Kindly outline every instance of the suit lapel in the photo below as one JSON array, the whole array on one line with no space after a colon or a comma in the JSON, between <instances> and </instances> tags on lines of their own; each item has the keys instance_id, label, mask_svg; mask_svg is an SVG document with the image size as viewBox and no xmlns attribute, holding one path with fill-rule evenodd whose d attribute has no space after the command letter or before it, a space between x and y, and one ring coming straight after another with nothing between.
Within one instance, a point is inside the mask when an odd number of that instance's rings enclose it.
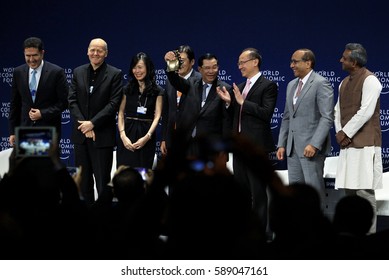
<instances>
[{"instance_id":1,"label":"suit lapel","mask_svg":"<svg viewBox=\"0 0 389 280\"><path fill-rule=\"evenodd\" d=\"M201 109L200 112L201 113L207 110L207 109L215 98L216 96L216 88L217 84L213 84L210 89L204 105Z\"/></svg>"},{"instance_id":2,"label":"suit lapel","mask_svg":"<svg viewBox=\"0 0 389 280\"><path fill-rule=\"evenodd\" d=\"M39 89L40 85L44 85L47 81L47 73L48 71L47 62L45 62L42 68L42 70L38 86L38 89ZM39 93L39 90L36 90L38 91Z\"/></svg>"},{"instance_id":3,"label":"suit lapel","mask_svg":"<svg viewBox=\"0 0 389 280\"><path fill-rule=\"evenodd\" d=\"M26 65L23 70L24 71L24 75L22 77L22 84L25 88L25 93L26 91L30 99L31 103L33 103L32 98L30 91L29 84L29 67L26 63Z\"/></svg>"},{"instance_id":4,"label":"suit lapel","mask_svg":"<svg viewBox=\"0 0 389 280\"><path fill-rule=\"evenodd\" d=\"M48 69L47 63L46 61L43 65L41 72L41 74L38 85L36 93L35 103L39 100L39 96L41 96L43 91L45 90L43 88L46 83L47 83L48 75L49 74L47 74L49 70Z\"/></svg>"},{"instance_id":5,"label":"suit lapel","mask_svg":"<svg viewBox=\"0 0 389 280\"><path fill-rule=\"evenodd\" d=\"M255 92L258 87L259 87L263 80L263 75L261 75L257 80L251 87L246 97L246 99L249 99L251 95L252 95L254 91ZM243 91L244 87L243 85L243 88L241 92Z\"/></svg>"},{"instance_id":6,"label":"suit lapel","mask_svg":"<svg viewBox=\"0 0 389 280\"><path fill-rule=\"evenodd\" d=\"M296 105L293 105L294 99L294 94L296 91L298 85L299 79L297 78L294 83L290 90L290 92L287 92L287 101L289 108L289 110L293 115L296 110L297 108L297 102Z\"/></svg>"},{"instance_id":7,"label":"suit lapel","mask_svg":"<svg viewBox=\"0 0 389 280\"><path fill-rule=\"evenodd\" d=\"M85 67L86 68L85 71L80 72L82 73L82 77L81 77L84 84L85 90L88 96L90 93L88 77L90 69L89 68L89 64L86 64Z\"/></svg>"},{"instance_id":8,"label":"suit lapel","mask_svg":"<svg viewBox=\"0 0 389 280\"><path fill-rule=\"evenodd\" d=\"M208 95L206 100L205 98L205 103L203 107L201 108L200 113L201 113L207 110L207 109L215 98L216 98L217 94L216 91L216 87L220 86L220 84L218 80L215 82L214 82L209 90Z\"/></svg>"},{"instance_id":9,"label":"suit lapel","mask_svg":"<svg viewBox=\"0 0 389 280\"><path fill-rule=\"evenodd\" d=\"M203 86L202 79L200 79L196 82L197 86L196 84L195 101L197 103L193 105L198 107L196 108L200 108L201 111L201 106L202 92Z\"/></svg>"}]
</instances>

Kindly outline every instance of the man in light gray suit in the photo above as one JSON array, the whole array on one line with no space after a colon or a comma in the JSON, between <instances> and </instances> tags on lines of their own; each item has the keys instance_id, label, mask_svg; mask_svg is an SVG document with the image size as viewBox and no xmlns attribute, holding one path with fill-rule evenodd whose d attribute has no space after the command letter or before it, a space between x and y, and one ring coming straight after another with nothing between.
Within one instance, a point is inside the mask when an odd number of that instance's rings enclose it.
<instances>
[{"instance_id":1,"label":"man in light gray suit","mask_svg":"<svg viewBox=\"0 0 389 280\"><path fill-rule=\"evenodd\" d=\"M286 152L287 159L289 183L302 183L309 184L317 190L323 203L325 195L325 186L323 177L324 163L326 155L330 152L331 146L330 131L334 118L334 102L333 89L328 81L323 77L313 71L315 64L315 55L310 49L299 49L293 53L290 64L296 78L290 82L287 87L285 108L279 135L278 143L277 156L278 160L283 160Z\"/></svg>"}]
</instances>

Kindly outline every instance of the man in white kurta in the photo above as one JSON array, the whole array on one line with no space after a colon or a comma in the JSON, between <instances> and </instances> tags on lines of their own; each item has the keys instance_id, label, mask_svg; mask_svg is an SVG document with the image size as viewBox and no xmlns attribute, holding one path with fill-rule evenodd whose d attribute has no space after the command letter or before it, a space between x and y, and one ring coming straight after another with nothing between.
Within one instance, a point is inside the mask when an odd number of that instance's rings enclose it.
<instances>
[{"instance_id":1,"label":"man in white kurta","mask_svg":"<svg viewBox=\"0 0 389 280\"><path fill-rule=\"evenodd\" d=\"M363 197L370 201L374 211L374 216L370 233L376 232L376 203L374 190L382 187L381 129L380 131L379 109L380 95L382 86L378 79L368 70L364 66L367 61L367 57L365 49L359 44L346 44L346 48L340 61L344 70L351 74L340 83L338 101L335 107L335 128L337 141L341 148L338 161L335 184L335 188L341 188L345 189L346 195L358 195Z\"/></svg>"}]
</instances>

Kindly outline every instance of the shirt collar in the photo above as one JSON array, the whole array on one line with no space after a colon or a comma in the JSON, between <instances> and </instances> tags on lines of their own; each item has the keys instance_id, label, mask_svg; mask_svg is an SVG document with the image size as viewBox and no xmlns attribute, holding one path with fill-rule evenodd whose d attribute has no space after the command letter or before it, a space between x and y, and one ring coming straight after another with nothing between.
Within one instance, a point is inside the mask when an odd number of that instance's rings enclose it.
<instances>
[{"instance_id":1,"label":"shirt collar","mask_svg":"<svg viewBox=\"0 0 389 280\"><path fill-rule=\"evenodd\" d=\"M193 67L190 72L183 77L184 79L188 79L191 75L193 71Z\"/></svg>"},{"instance_id":2,"label":"shirt collar","mask_svg":"<svg viewBox=\"0 0 389 280\"><path fill-rule=\"evenodd\" d=\"M306 83L313 71L313 69L302 79L301 79L303 83L304 86Z\"/></svg>"},{"instance_id":3,"label":"shirt collar","mask_svg":"<svg viewBox=\"0 0 389 280\"><path fill-rule=\"evenodd\" d=\"M254 77L249 78L252 86L258 79L259 79L262 74L260 71L258 73L253 76Z\"/></svg>"}]
</instances>

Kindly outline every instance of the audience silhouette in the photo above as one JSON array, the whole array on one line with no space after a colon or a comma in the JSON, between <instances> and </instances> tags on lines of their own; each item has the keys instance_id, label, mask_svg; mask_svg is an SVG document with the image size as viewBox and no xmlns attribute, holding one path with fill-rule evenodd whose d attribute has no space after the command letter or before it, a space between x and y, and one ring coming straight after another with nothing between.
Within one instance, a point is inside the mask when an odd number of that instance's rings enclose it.
<instances>
[{"instance_id":1,"label":"audience silhouette","mask_svg":"<svg viewBox=\"0 0 389 280\"><path fill-rule=\"evenodd\" d=\"M336 206L335 211L334 219L333 221L335 229L338 234L350 236L366 236L373 222L374 213L371 205L368 200L356 195L353 196L346 196L340 199Z\"/></svg>"},{"instance_id":2,"label":"audience silhouette","mask_svg":"<svg viewBox=\"0 0 389 280\"><path fill-rule=\"evenodd\" d=\"M371 205L359 197L346 197L339 201L332 223L322 212L320 197L311 186L304 184L283 185L266 154L251 141L239 135L232 135L226 138L216 138L210 135L197 138L200 154L195 158L186 156L186 143L181 141L180 132L176 131L172 141L177 141L170 153L159 161L146 182L137 170L128 166L119 166L107 189L90 208L85 206L75 181L60 161L56 147L48 158L31 157L17 158L11 153L9 171L0 182L0 259L371 259L389 255L388 230L367 235L372 219ZM270 194L269 223L275 239L269 240L259 218L252 212L250 194L236 182L226 163L230 158L229 154L240 158L267 186Z\"/></svg>"},{"instance_id":3,"label":"audience silhouette","mask_svg":"<svg viewBox=\"0 0 389 280\"><path fill-rule=\"evenodd\" d=\"M89 211L91 233L94 238L95 249L93 258L100 259L108 258L113 259L155 259L162 258L163 248L163 242L158 238L161 234L161 212L157 205L164 199L159 198L159 202L154 203L155 201L153 194L149 192L147 183L143 179L140 173L135 169L131 167L122 165L118 167L114 175L110 184L111 194L106 194L105 197L99 197L96 202ZM110 201L107 198L115 198Z\"/></svg>"},{"instance_id":4,"label":"audience silhouette","mask_svg":"<svg viewBox=\"0 0 389 280\"><path fill-rule=\"evenodd\" d=\"M283 192L274 193L269 212L269 220L270 226L275 235L274 241L268 244L268 256L274 259L322 259L328 257L332 252L331 246L333 238L333 232L331 223L324 215L321 208L321 202L318 192L308 184L299 183L295 183L286 187Z\"/></svg>"},{"instance_id":5,"label":"audience silhouette","mask_svg":"<svg viewBox=\"0 0 389 280\"><path fill-rule=\"evenodd\" d=\"M369 238L367 237L369 230L373 224L374 212L373 208L368 200L362 197L355 195L350 196L346 196L340 199L336 206L333 221L334 228L336 233L336 256L341 259L364 259L374 247L369 247Z\"/></svg>"},{"instance_id":6,"label":"audience silhouette","mask_svg":"<svg viewBox=\"0 0 389 280\"><path fill-rule=\"evenodd\" d=\"M2 229L0 235L13 237L9 239L2 239L2 249L0 253L2 259L54 259L83 258L83 252L78 252L81 245L78 235L84 230L82 220L84 216L83 205L79 197L77 187L65 166L59 165L49 157L35 157L15 158L15 154L11 154L9 171L0 182L0 212Z\"/></svg>"}]
</instances>

